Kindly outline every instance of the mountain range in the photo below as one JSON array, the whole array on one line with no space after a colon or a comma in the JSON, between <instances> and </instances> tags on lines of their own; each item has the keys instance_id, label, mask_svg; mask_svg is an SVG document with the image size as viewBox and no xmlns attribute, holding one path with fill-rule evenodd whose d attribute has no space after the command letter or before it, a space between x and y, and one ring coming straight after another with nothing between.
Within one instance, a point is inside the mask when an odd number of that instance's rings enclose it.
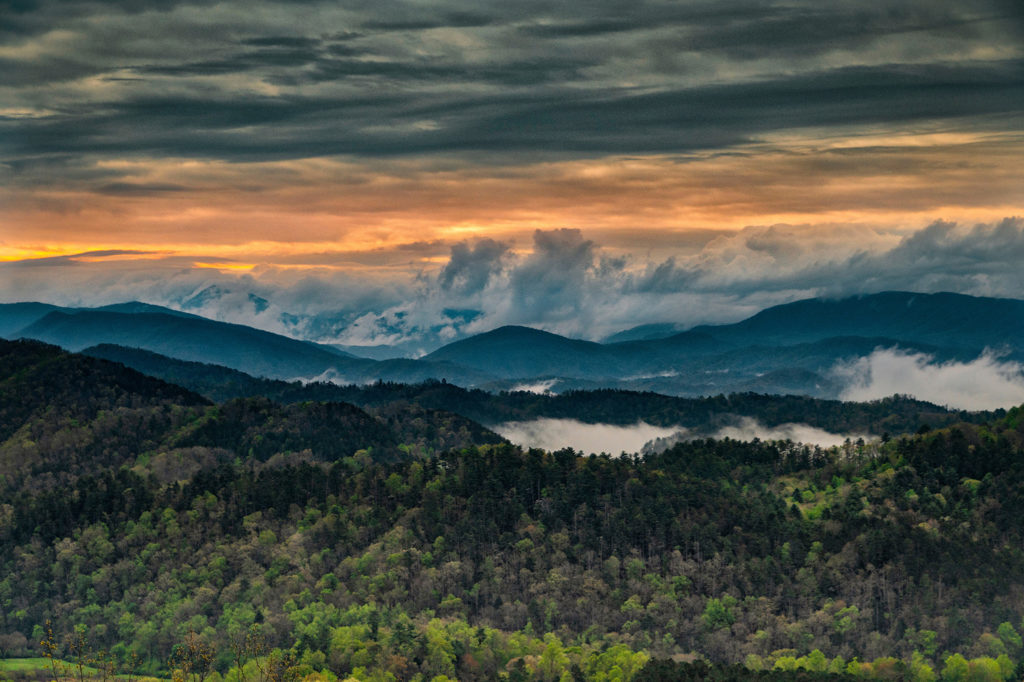
<instances>
[{"instance_id":1,"label":"mountain range","mask_svg":"<svg viewBox=\"0 0 1024 682\"><path fill-rule=\"evenodd\" d=\"M319 344L135 301L99 308L70 308L30 302L0 305L0 337L38 339L74 351L106 343L137 348L180 360L220 365L255 376L285 380L303 379L361 384L379 380L408 383L434 379L490 390L534 389L558 392L573 389L614 388L690 396L748 391L833 397L841 395L846 381L834 368L882 348L924 354L936 361L969 361L990 350L1009 360L1024 359L1024 301L943 293L887 292L841 299L815 298L773 307L732 325L705 325L679 332L675 324L649 325L623 332L602 343L568 338L529 327L507 326L449 343L422 357L379 360L357 356L328 344Z\"/></svg>"},{"instance_id":2,"label":"mountain range","mask_svg":"<svg viewBox=\"0 0 1024 682\"><path fill-rule=\"evenodd\" d=\"M868 402L846 402L801 396L747 393L696 398L666 396L656 393L619 390L571 391L560 395L523 392L491 392L434 381L413 384L383 383L342 386L326 382L289 382L254 377L226 367L171 359L148 351L105 344L85 349L82 354L122 364L139 372L188 389L218 403L240 398L265 397L283 404L314 402L347 402L367 410L402 410L411 406L458 415L479 424L488 426L539 419L569 419L584 423L629 426L642 422L660 427L685 428L696 434L710 434L750 417L767 427L798 423L830 432L879 436L914 432L925 426L930 428L997 418L1000 413L956 411L902 395Z\"/></svg>"}]
</instances>

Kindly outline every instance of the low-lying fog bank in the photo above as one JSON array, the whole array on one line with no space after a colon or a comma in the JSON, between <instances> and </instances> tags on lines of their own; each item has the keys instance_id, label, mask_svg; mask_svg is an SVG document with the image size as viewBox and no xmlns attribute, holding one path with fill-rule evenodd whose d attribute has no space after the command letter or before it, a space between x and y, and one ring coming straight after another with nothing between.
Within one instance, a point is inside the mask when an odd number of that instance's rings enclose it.
<instances>
[{"instance_id":1,"label":"low-lying fog bank","mask_svg":"<svg viewBox=\"0 0 1024 682\"><path fill-rule=\"evenodd\" d=\"M723 427L711 433L693 431L684 427L661 427L642 422L629 426L605 424L590 424L571 419L540 418L535 420L520 422L507 422L490 428L519 446L534 447L551 451L569 447L584 453L606 453L613 454L662 451L681 441L708 437L741 440L787 440L825 447L840 445L847 439L869 438L858 434L835 434L809 425L788 423L772 427L766 426L751 418L739 418L735 424Z\"/></svg>"},{"instance_id":2,"label":"low-lying fog bank","mask_svg":"<svg viewBox=\"0 0 1024 682\"><path fill-rule=\"evenodd\" d=\"M1020 363L1002 359L998 354L987 352L969 362L936 362L934 357L920 353L909 353L895 348L877 350L869 356L837 365L832 371L847 383L847 388L839 395L842 400L863 401L879 399L896 393L912 395L920 399L957 409L972 410L991 410L1010 407L1024 402L1024 368Z\"/></svg>"},{"instance_id":3,"label":"low-lying fog bank","mask_svg":"<svg viewBox=\"0 0 1024 682\"><path fill-rule=\"evenodd\" d=\"M842 445L847 440L855 441L860 437L866 441L871 440L872 436L859 434L837 434L805 424L795 423L786 423L774 426L767 426L752 418L742 417L734 424L722 427L712 432L691 430L682 428L668 438L658 438L644 445L644 454L663 451L678 442L701 438L728 439L750 441L756 438L765 441L789 441L811 445L815 445L825 448Z\"/></svg>"},{"instance_id":4,"label":"low-lying fog bank","mask_svg":"<svg viewBox=\"0 0 1024 682\"><path fill-rule=\"evenodd\" d=\"M614 455L639 452L646 443L656 439L669 437L678 432L678 428L654 426L643 422L630 426L623 426L607 424L590 424L571 419L540 418L535 420L522 422L507 422L490 428L519 446L534 447L552 451L569 447L584 453L608 453Z\"/></svg>"}]
</instances>

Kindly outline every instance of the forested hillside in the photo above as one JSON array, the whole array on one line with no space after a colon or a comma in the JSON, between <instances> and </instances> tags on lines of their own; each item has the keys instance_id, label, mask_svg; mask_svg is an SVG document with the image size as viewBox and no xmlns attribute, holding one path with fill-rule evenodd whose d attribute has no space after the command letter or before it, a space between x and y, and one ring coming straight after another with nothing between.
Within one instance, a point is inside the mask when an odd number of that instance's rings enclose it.
<instances>
[{"instance_id":1,"label":"forested hillside","mask_svg":"<svg viewBox=\"0 0 1024 682\"><path fill-rule=\"evenodd\" d=\"M468 419L450 413L413 406L406 409L381 408L371 414L348 403L305 401L281 405L259 396L215 404L190 391L108 361L65 352L35 341L0 342L0 492L72 483L77 477L123 467L159 466L183 476L202 463L248 459L257 462L303 459L331 462L355 456L379 460L393 460L481 443L501 443L500 437Z\"/></svg>"},{"instance_id":2,"label":"forested hillside","mask_svg":"<svg viewBox=\"0 0 1024 682\"><path fill-rule=\"evenodd\" d=\"M584 422L629 425L641 421L660 426L680 426L710 432L736 416L751 417L770 427L785 423L803 423L836 433L858 433L893 436L929 427L946 426L961 422L982 422L1000 417L1002 413L973 413L950 410L924 401L898 396L874 402L855 403L798 396L748 393L697 398L681 398L654 393L614 390L573 391L558 395L517 392L490 393L479 389L467 389L445 382L429 381L418 384L378 383L342 386L326 382L300 383L256 378L225 367L177 360L142 350L102 344L83 351L88 355L123 363L141 372L187 387L217 402L246 396L266 396L283 403L309 401L345 401L370 409L391 405L416 405L456 413L485 424L534 419L540 417L577 419Z\"/></svg>"},{"instance_id":3,"label":"forested hillside","mask_svg":"<svg viewBox=\"0 0 1024 682\"><path fill-rule=\"evenodd\" d=\"M726 680L764 669L912 679L1009 679L1022 655L1024 603L1024 413L1017 408L987 425L965 424L875 443L824 450L783 443L696 440L641 459L522 450L443 412L369 413L347 404L306 402L282 405L257 397L216 404L123 368L33 343L4 345L5 478L0 493L0 645L8 655L38 654L50 620L57 640L76 630L122 663L137 653L144 671L163 675L184 640L210 646L209 672L237 680L235 644L257 637L295 677L376 679L703 679L712 673ZM17 386L39 388L19 413ZM671 662L672 658L743 666L707 668ZM86 411L68 408L76 391L90 398ZM75 371L47 374L57 364Z\"/></svg>"}]
</instances>

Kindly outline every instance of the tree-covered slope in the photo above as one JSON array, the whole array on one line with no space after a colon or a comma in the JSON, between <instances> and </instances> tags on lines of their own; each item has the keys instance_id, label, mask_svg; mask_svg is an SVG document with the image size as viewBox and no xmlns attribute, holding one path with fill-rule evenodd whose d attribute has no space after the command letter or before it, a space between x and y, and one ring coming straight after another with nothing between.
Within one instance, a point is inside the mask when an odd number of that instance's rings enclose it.
<instances>
[{"instance_id":1,"label":"tree-covered slope","mask_svg":"<svg viewBox=\"0 0 1024 682\"><path fill-rule=\"evenodd\" d=\"M852 443L831 450L780 443L701 440L643 457L581 456L570 450L549 453L498 443L476 445L457 419L393 400L397 392L455 391L444 384L361 388L389 396L370 414L350 405L306 401L283 405L258 396L213 404L132 371L37 344L9 344L6 381L38 376L55 407L37 410L0 447L26 468L7 471L0 492L0 643L21 654L38 653L49 620L59 636L78 630L122 661L135 651L148 671L168 675L167 660L191 636L212 645L210 670L234 680L232 644L250 632L278 649L294 674L374 680L666 679L665 675L739 674L740 668L679 667L667 659L701 659L759 669L828 671L893 679L929 679L928 674L1012 676L1024 650L1024 409L1013 409L983 425L961 424L882 442ZM103 407L103 391L90 398L97 409L65 418L58 396L92 384L137 386L132 403ZM76 382L46 368L57 361L95 367L98 381ZM455 448L409 447L402 435L416 430L435 446L450 434ZM582 396L609 411L618 395L612 391ZM841 408L802 398L804 410ZM717 399L768 401L763 395Z\"/></svg>"},{"instance_id":2,"label":"tree-covered slope","mask_svg":"<svg viewBox=\"0 0 1024 682\"><path fill-rule=\"evenodd\" d=\"M539 418L568 418L590 423L629 425L641 421L665 427L680 426L711 432L738 416L754 418L769 426L790 423L803 423L836 433L897 434L913 432L923 426L938 427L960 422L990 419L993 414L953 411L927 402L898 396L874 402L856 403L791 395L783 396L755 393L699 398L681 398L654 393L604 389L552 395L525 392L493 393L435 381L413 384L381 383L341 386L335 384L287 382L258 379L225 367L180 361L144 351L109 345L87 348L84 353L125 364L147 374L185 386L215 401L247 396L267 396L279 402L342 400L370 409L409 404L455 413L486 425Z\"/></svg>"},{"instance_id":3,"label":"tree-covered slope","mask_svg":"<svg viewBox=\"0 0 1024 682\"><path fill-rule=\"evenodd\" d=\"M36 341L0 341L0 491L32 484L53 487L108 468L137 465L140 461L177 459L190 462L181 469L188 472L190 466L239 457L260 461L298 456L314 461L336 461L366 450L366 456L377 459L395 459L478 443L500 443L502 438L464 417L429 409L381 410L372 415L350 403L302 400L283 406L255 396L214 404L196 393L107 360L70 353Z\"/></svg>"},{"instance_id":4,"label":"tree-covered slope","mask_svg":"<svg viewBox=\"0 0 1024 682\"><path fill-rule=\"evenodd\" d=\"M102 410L169 405L194 406L208 404L207 400L184 388L141 373L115 362L66 352L56 347L33 341L0 341L0 439L6 439L32 417L90 419Z\"/></svg>"},{"instance_id":5,"label":"tree-covered slope","mask_svg":"<svg viewBox=\"0 0 1024 682\"><path fill-rule=\"evenodd\" d=\"M894 657L941 668L954 651L971 658L1020 655L1021 587L1024 583L1024 474L1020 465L1021 433L1006 420L987 429L963 428L892 442L880 451L854 448L825 452L760 443L698 441L640 460L525 451L505 445L469 449L422 461L374 464L370 460L253 468L245 461L212 463L171 484L126 468L83 478L60 493L23 489L8 497L0 529L4 560L0 592L7 630L28 633L48 617L63 631L77 624L88 627L99 644L160 659L192 628L227 653L230 636L254 627L311 666L344 675L360 667L411 679L414 673L489 680L513 670L520 655L541 680L539 657L549 645L562 654L566 671L594 642L663 657L684 654L765 667L815 653L827 664Z\"/></svg>"}]
</instances>

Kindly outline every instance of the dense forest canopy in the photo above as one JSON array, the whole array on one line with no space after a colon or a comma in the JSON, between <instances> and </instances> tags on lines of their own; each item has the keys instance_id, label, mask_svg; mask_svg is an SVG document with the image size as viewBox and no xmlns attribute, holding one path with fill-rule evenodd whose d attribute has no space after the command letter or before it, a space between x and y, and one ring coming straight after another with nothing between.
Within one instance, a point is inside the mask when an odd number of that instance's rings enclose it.
<instances>
[{"instance_id":1,"label":"dense forest canopy","mask_svg":"<svg viewBox=\"0 0 1024 682\"><path fill-rule=\"evenodd\" d=\"M0 345L0 655L38 655L50 621L57 641L76 631L121 664L138 655L141 670L165 676L191 636L211 647L209 674L241 680L231 644L256 636L297 675L382 680L483 679L740 679L762 669L764 679L808 679L831 673L906 679L1009 679L1024 651L1024 411L1015 408L982 424L960 423L826 450L785 442L691 441L648 456L583 456L571 450L547 452L514 447L464 416L427 408L412 400L354 404L245 397L219 403L109 362L25 342ZM440 385L408 389L380 384L365 394L456 390Z\"/></svg>"}]
</instances>

